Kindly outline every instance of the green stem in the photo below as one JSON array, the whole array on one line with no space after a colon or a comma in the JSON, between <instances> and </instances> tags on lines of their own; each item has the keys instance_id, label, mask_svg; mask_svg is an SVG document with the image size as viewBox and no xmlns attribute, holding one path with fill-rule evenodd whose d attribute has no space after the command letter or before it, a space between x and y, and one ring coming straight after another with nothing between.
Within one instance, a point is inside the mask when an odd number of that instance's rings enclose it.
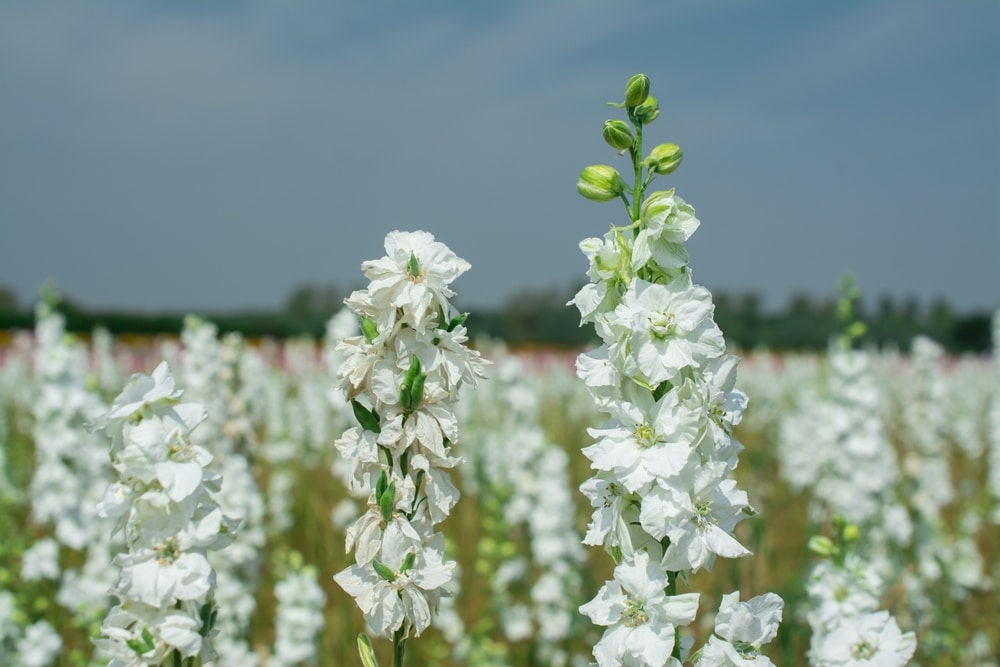
<instances>
[{"instance_id":1,"label":"green stem","mask_svg":"<svg viewBox=\"0 0 1000 667\"><path fill-rule=\"evenodd\" d=\"M642 181L642 123L637 121L634 116L630 111L628 115L635 128L635 142L631 152L634 170L634 183L635 191L633 195L631 218L634 223L640 219L640 208L645 185Z\"/></svg>"},{"instance_id":2,"label":"green stem","mask_svg":"<svg viewBox=\"0 0 1000 667\"><path fill-rule=\"evenodd\" d=\"M404 646L405 638L403 625L397 630L395 631L393 639L393 667L403 667Z\"/></svg>"},{"instance_id":3,"label":"green stem","mask_svg":"<svg viewBox=\"0 0 1000 667\"><path fill-rule=\"evenodd\" d=\"M667 575L668 581L666 592L667 596L673 596L677 594L677 584L678 572L668 571ZM680 661L681 655L681 640L680 633L675 630L675 638L674 647L672 653L673 657Z\"/></svg>"}]
</instances>

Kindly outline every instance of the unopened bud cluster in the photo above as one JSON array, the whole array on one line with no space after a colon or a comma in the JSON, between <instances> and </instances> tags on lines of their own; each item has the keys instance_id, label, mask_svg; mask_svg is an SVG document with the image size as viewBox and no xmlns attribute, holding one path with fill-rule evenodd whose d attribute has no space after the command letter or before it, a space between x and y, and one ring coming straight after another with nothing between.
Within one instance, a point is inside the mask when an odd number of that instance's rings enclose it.
<instances>
[{"instance_id":1,"label":"unopened bud cluster","mask_svg":"<svg viewBox=\"0 0 1000 667\"><path fill-rule=\"evenodd\" d=\"M643 126L648 125L658 118L660 110L657 98L649 94L649 78L644 74L635 74L626 84L624 102L608 104L612 107L624 108L629 122L619 119L610 119L605 122L602 133L607 144L622 154L628 152L632 159L636 180L636 187L645 188L655 175L671 174L680 164L683 154L679 146L669 143L658 145L647 155L643 157L642 140ZM620 173L612 166L600 164L586 167L581 173L577 185L578 192L588 199L601 202L622 198L631 207L627 195L633 195L635 203L633 211L637 210L640 196L625 184Z\"/></svg>"}]
</instances>

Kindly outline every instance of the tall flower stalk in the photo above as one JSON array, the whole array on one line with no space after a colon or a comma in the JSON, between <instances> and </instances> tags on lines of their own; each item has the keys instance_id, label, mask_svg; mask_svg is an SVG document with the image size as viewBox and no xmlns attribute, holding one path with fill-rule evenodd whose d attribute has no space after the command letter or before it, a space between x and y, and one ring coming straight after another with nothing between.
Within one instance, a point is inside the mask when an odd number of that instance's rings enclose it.
<instances>
[{"instance_id":1,"label":"tall flower stalk","mask_svg":"<svg viewBox=\"0 0 1000 667\"><path fill-rule=\"evenodd\" d=\"M216 632L215 574L207 555L232 543L237 525L224 515L215 498L221 485L221 477L206 470L212 458L207 450L191 442L191 431L207 417L204 408L198 403L181 403L168 366L163 361L150 376L135 373L98 424L111 441L111 459L120 479L109 487L98 508L102 516L117 519L116 531L123 530L126 551L114 559L122 571L115 593L120 602L109 611L95 644L110 656L109 667L168 665L175 667L194 667L216 659L211 640Z\"/></svg>"},{"instance_id":2,"label":"tall flower stalk","mask_svg":"<svg viewBox=\"0 0 1000 667\"><path fill-rule=\"evenodd\" d=\"M471 266L427 232L391 232L385 238L386 257L361 264L370 286L354 293L344 302L359 317L362 335L345 338L338 348L347 355L340 373L346 393L360 426L349 429L335 445L353 466L352 484L369 490L367 510L347 531L346 550L354 550L355 563L333 577L358 602L370 632L393 641L393 666L402 666L405 640L420 635L429 625L456 563L445 560L444 537L434 527L448 516L460 495L447 472L462 461L451 453L460 433L453 406L461 386L484 376L484 360L466 346L465 314L458 314L448 300L455 295L448 285ZM358 641L366 667L376 663L366 636Z\"/></svg>"},{"instance_id":3,"label":"tall flower stalk","mask_svg":"<svg viewBox=\"0 0 1000 667\"><path fill-rule=\"evenodd\" d=\"M604 344L596 351L579 355L576 369L599 408L609 416L603 427L589 430L596 442L583 450L596 474L580 487L595 509L584 543L604 546L617 563L614 576L580 611L608 629L593 650L600 667L679 665L691 649L676 630L694 621L699 605L699 593L677 593L689 573L711 568L717 556L740 557L751 554L732 534L736 523L754 512L731 476L742 445L732 437L748 398L735 387L738 358L725 354L724 336L712 319L714 308L709 291L693 283L684 244L699 225L693 209L671 190L646 193L654 178L672 173L681 163L682 151L676 144L661 144L644 154L643 129L660 115L657 99L649 94L649 78L639 73L627 82L624 102L609 105L624 109L629 121L608 120L602 133L609 146L631 157L632 186L610 165L591 165L582 171L577 186L583 197L600 202L622 200L629 222L612 228L602 237L583 240L580 248L590 261L589 281L573 299L585 323L593 323ZM774 636L781 615L782 599L769 593L747 603L766 610L766 626L753 633L724 626L713 639L711 651L696 654L697 665L728 665L718 657L732 653L757 666L771 664L758 650ZM736 597L726 596L722 609L740 608Z\"/></svg>"}]
</instances>

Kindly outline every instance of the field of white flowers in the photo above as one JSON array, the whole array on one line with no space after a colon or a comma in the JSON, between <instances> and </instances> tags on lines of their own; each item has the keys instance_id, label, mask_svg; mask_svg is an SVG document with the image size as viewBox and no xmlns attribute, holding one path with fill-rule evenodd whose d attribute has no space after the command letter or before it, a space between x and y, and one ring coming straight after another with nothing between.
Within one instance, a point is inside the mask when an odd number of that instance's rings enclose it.
<instances>
[{"instance_id":1,"label":"field of white flowers","mask_svg":"<svg viewBox=\"0 0 1000 667\"><path fill-rule=\"evenodd\" d=\"M183 400L202 404L207 416L190 437L211 454L210 470L224 479L217 498L225 515L240 522L231 545L207 553L216 575L218 665L358 665L356 639L364 624L352 598L331 580L352 562L345 552L345 530L363 511L366 498L349 492L351 468L332 444L356 421L335 377L343 358L332 343L355 330L357 320L347 311L331 320L329 340L245 341L235 334L219 337L213 325L191 317L181 339L118 341L99 331L88 340L68 336L59 313L41 307L36 330L7 336L0 362L0 665L107 665L92 641L113 604L120 568L112 562L126 545L96 508L118 475L112 467L110 438L89 426L100 423L134 371L149 374L166 359ZM739 369L740 386L751 399L736 434L746 447L735 475L760 514L739 524L735 535L755 556L725 563L691 577L690 588L716 600L738 589L744 598L771 590L785 599L784 621L767 654L776 665L804 665L815 625L849 607L890 612L902 630L916 633L915 665L997 665L1000 539L1000 366L995 359L950 359L930 340L916 340L911 354L832 350L824 356L745 355ZM610 576L614 564L580 545L593 509L577 488L592 472L580 449L593 442L586 432L603 421L573 370L573 356L551 353L514 354L481 340L478 349L493 363L489 379L463 390L456 404L462 431L454 480L463 496L442 526L448 557L457 561L457 577L432 627L410 645L410 665L585 665L600 634L577 610ZM713 631L711 617L686 629L701 642ZM840 568L838 587L822 583L823 568ZM835 530L833 516L841 515L859 530ZM388 647L376 641L376 651L388 662ZM846 557L821 557L840 548Z\"/></svg>"},{"instance_id":2,"label":"field of white flowers","mask_svg":"<svg viewBox=\"0 0 1000 667\"><path fill-rule=\"evenodd\" d=\"M179 339L116 340L104 332L74 339L51 302L42 299L33 332L5 332L0 350L0 665L13 667L389 665L599 667L939 666L998 667L1000 629L1000 362L993 358L952 359L932 340L916 339L909 354L857 349L863 325L851 315L857 291L846 281L838 308L844 325L823 356L732 354L715 320L711 293L693 282L685 243L700 225L693 208L671 190L645 191L655 178L673 173L683 156L675 143L643 150L643 128L660 115L646 76L638 73L625 86L624 119L605 122L604 140L632 162L633 186L608 164L585 167L576 187L589 200L624 203L629 222L580 243L590 280L571 301L603 344L578 353L511 352L495 341L470 341L449 285L471 266L427 232L389 232L384 257L361 264L369 286L353 293L329 323L325 340L247 341L192 316Z\"/></svg>"}]
</instances>

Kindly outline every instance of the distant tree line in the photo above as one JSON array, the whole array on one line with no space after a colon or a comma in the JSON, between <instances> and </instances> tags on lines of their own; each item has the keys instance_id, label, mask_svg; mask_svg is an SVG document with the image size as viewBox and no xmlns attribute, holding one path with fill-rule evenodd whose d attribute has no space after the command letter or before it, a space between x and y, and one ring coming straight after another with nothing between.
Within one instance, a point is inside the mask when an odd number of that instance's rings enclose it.
<instances>
[{"instance_id":1,"label":"distant tree line","mask_svg":"<svg viewBox=\"0 0 1000 667\"><path fill-rule=\"evenodd\" d=\"M840 327L836 313L836 298L816 299L803 294L792 296L783 309L767 311L756 293L732 293L714 290L715 319L730 343L745 349L764 347L776 350L823 350ZM915 335L922 334L932 338L954 353L983 353L991 348L991 312L958 313L943 299L923 307L915 298L897 299L886 295L872 301L860 300L857 316L868 325L863 343L907 349ZM550 346L572 348L594 345L597 339L590 325L580 327L577 309L566 305L578 288L527 290L514 295L501 308L471 309L467 324L472 340L484 335L507 342L511 346ZM341 308L348 291L329 286L303 285L292 291L281 308L270 311L208 312L196 313L216 324L223 331L238 331L249 337L323 336L330 316ZM64 297L59 308L65 314L69 331L88 332L99 326L117 334L176 334L181 331L185 312L153 314L87 309ZM32 329L35 316L31 307L19 305L11 290L0 287L0 329Z\"/></svg>"}]
</instances>

